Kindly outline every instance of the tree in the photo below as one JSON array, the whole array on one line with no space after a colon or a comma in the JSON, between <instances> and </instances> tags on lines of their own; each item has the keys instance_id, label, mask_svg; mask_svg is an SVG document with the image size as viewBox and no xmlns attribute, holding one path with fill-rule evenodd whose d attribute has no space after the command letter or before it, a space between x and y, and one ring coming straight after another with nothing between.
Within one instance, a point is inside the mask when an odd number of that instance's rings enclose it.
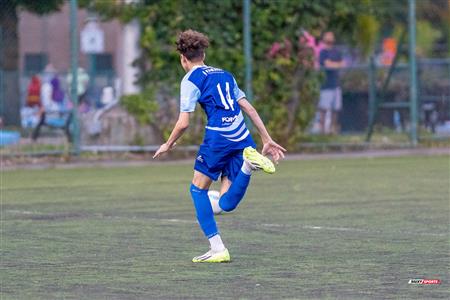
<instances>
[{"instance_id":1,"label":"tree","mask_svg":"<svg viewBox=\"0 0 450 300\"><path fill-rule=\"evenodd\" d=\"M18 33L18 9L25 9L31 12L42 15L58 10L64 2L64 0L2 0L0 4L0 69L3 73L3 86L5 90L3 95L4 99L2 117L6 125L20 125L20 95L18 70L19 54Z\"/></svg>"}]
</instances>

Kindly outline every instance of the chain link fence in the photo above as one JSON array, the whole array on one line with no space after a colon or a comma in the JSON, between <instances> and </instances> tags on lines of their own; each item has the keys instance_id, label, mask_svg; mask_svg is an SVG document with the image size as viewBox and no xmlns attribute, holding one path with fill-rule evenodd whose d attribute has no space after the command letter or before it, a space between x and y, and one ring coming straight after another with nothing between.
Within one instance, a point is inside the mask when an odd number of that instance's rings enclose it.
<instances>
[{"instance_id":1,"label":"chain link fence","mask_svg":"<svg viewBox=\"0 0 450 300\"><path fill-rule=\"evenodd\" d=\"M41 1L47 8L36 12L32 5L18 6L17 1L7 0L0 2L0 114L3 126L1 152L6 155L66 153L70 153L73 130L73 106L70 96L70 43L69 4L65 1ZM104 21L94 12L80 8L78 12L79 49L78 90L78 113L81 131L81 149L95 151L151 151L163 138L163 134L157 124L144 126L118 103L122 93L139 93L138 87L131 87L136 79L136 67L133 63L139 54L129 46L139 43L139 25L132 23L125 24L115 20ZM407 12L403 11L407 6L398 4L399 18L392 20L385 20L372 16L380 30L377 41L367 55L336 33L339 48L347 65L340 70L340 83L343 95L343 104L339 116L340 134L336 136L320 135L315 129L317 119L311 123L310 135L303 144L311 143L364 143L369 129L371 110L376 110L376 117L373 123L375 138L371 141L376 142L379 134L394 141L407 142L410 123L409 106L409 70L407 22ZM417 1L417 22L418 94L421 137L448 137L450 130L450 60L448 19L449 5L447 1ZM372 86L381 103L376 107L371 107L370 91ZM381 26L388 21L393 25L389 30ZM370 65L370 56L375 64Z\"/></svg>"},{"instance_id":2,"label":"chain link fence","mask_svg":"<svg viewBox=\"0 0 450 300\"><path fill-rule=\"evenodd\" d=\"M72 78L71 70L70 9L69 1L0 1L0 114L2 122L2 154L13 155L17 153L46 154L71 153L74 131L73 123L74 117L73 110L74 106L70 91ZM121 93L120 71L122 62L120 52L122 27L118 21L100 22L98 15L81 7L78 11L77 25L79 50L77 55L79 63L77 75L78 117L82 120L90 120L88 128L92 131L98 130L92 123L99 121L100 113L117 103Z\"/></svg>"},{"instance_id":3,"label":"chain link fence","mask_svg":"<svg viewBox=\"0 0 450 300\"><path fill-rule=\"evenodd\" d=\"M394 5L393 10L399 11L396 19L385 19L373 17L378 27L382 24L390 24L389 28L382 27L378 35L377 42L365 57L357 50L347 45L341 45L340 49L343 54L346 65L340 72L341 87L343 92L343 108L339 115L342 136L351 136L340 140L355 140L354 136L366 136L372 124L374 134L386 140L393 138L407 143L411 125L410 106L410 71L408 47L409 38L407 6L404 1ZM417 84L419 123L419 130L421 139L448 137L450 133L450 60L448 20L449 5L447 1L418 1L416 9L416 47L417 69ZM371 87L373 91L376 104L371 108ZM372 112L376 116L371 124L370 117ZM373 65L369 64L372 57Z\"/></svg>"}]
</instances>

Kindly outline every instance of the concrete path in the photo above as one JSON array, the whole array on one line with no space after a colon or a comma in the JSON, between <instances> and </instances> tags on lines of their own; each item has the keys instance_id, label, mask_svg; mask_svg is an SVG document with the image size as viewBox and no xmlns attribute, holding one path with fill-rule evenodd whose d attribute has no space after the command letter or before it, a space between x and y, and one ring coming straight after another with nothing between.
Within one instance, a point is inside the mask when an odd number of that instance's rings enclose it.
<instances>
[{"instance_id":1,"label":"concrete path","mask_svg":"<svg viewBox=\"0 0 450 300\"><path fill-rule=\"evenodd\" d=\"M50 169L55 168L59 169L82 168L91 168L126 167L147 166L165 164L193 164L193 159L165 160L159 160L157 161L150 158L146 160L101 160L95 161L83 160L67 162L43 162L19 164L5 165L2 159L0 167L1 171L6 171L24 169ZM450 148L417 148L414 149L380 150L372 150L348 152L315 154L292 154L286 155L286 160L306 160L329 159L367 158L386 157L413 156L417 156L448 155L450 160Z\"/></svg>"}]
</instances>

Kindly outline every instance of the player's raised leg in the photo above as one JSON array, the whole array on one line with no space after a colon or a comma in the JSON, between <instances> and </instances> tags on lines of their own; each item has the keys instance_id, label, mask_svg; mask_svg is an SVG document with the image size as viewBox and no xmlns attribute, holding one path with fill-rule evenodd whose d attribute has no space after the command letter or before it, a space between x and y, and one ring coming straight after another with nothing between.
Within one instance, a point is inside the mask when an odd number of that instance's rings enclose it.
<instances>
[{"instance_id":1,"label":"player's raised leg","mask_svg":"<svg viewBox=\"0 0 450 300\"><path fill-rule=\"evenodd\" d=\"M238 205L243 198L250 182L252 170L244 161L242 168L232 181L226 176L223 180L223 185L228 188L225 192L224 186L221 189L222 194L219 201L219 208L226 212L230 212L234 210ZM245 168L245 171L241 170Z\"/></svg>"},{"instance_id":2,"label":"player's raised leg","mask_svg":"<svg viewBox=\"0 0 450 300\"><path fill-rule=\"evenodd\" d=\"M257 150L252 147L246 147L243 152L243 156L244 162L248 164L252 169L253 170L262 170L266 173L271 174L275 173L276 169L273 163L270 159L256 151Z\"/></svg>"},{"instance_id":3,"label":"player's raised leg","mask_svg":"<svg viewBox=\"0 0 450 300\"><path fill-rule=\"evenodd\" d=\"M226 262L230 261L230 256L228 251L225 247L220 236L214 217L213 211L209 200L208 193L209 186L211 185L212 181L209 177L197 171L194 171L194 177L190 189L191 194L196 212L198 222L202 230L210 243L210 250L204 254L193 258L193 262Z\"/></svg>"},{"instance_id":4,"label":"player's raised leg","mask_svg":"<svg viewBox=\"0 0 450 300\"><path fill-rule=\"evenodd\" d=\"M230 176L235 174L229 174L229 178L228 177L224 180L222 188L222 195L219 201L220 208L227 212L229 212L235 209L243 198L250 182L252 172L258 170L263 170L267 173L275 173L275 168L272 162L266 157L260 154L252 147L246 147L243 152L243 161L240 155L238 160L242 166L235 176ZM224 193L224 186L229 186L228 190ZM229 183L231 181L231 186Z\"/></svg>"}]
</instances>

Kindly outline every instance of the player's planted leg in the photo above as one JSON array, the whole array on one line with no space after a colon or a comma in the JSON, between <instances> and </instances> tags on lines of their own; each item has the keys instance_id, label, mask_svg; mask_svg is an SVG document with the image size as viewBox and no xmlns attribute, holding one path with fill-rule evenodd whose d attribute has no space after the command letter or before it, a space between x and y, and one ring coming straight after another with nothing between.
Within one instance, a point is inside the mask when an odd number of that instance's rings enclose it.
<instances>
[{"instance_id":1,"label":"player's planted leg","mask_svg":"<svg viewBox=\"0 0 450 300\"><path fill-rule=\"evenodd\" d=\"M218 231L213 212L209 199L207 189L201 189L192 184L190 190L196 212L198 222L202 230L209 241L211 250L202 255L194 258L192 262L226 262L230 261L230 256L222 241Z\"/></svg>"},{"instance_id":2,"label":"player's planted leg","mask_svg":"<svg viewBox=\"0 0 450 300\"><path fill-rule=\"evenodd\" d=\"M191 184L190 190L196 212L197 219L202 230L207 238L210 238L217 234L218 232L217 226L214 217L211 205L207 194L208 190L204 189L200 189L193 184Z\"/></svg>"}]
</instances>

